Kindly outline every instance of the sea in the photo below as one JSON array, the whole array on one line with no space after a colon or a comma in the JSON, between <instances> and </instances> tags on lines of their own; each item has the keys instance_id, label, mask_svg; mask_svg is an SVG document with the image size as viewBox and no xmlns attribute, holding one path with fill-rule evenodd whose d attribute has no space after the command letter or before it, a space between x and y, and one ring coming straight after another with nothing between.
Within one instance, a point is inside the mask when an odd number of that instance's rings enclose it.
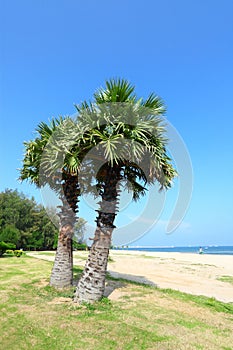
<instances>
[{"instance_id":1,"label":"sea","mask_svg":"<svg viewBox=\"0 0 233 350\"><path fill-rule=\"evenodd\" d=\"M145 247L139 246L141 247L133 246L129 246L125 247L118 247L113 249L121 250L134 251L155 252L172 252L191 253L199 253L200 246L175 247L174 246L170 247ZM212 245L208 246L203 246L201 247L203 252L203 254L207 254L228 255L233 255L233 246L223 246Z\"/></svg>"}]
</instances>

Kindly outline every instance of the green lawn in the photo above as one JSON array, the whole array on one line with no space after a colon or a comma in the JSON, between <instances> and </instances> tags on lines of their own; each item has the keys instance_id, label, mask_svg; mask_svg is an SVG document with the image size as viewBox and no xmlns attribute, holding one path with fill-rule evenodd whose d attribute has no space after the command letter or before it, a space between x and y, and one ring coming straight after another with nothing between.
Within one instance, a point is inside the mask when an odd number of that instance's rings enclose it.
<instances>
[{"instance_id":1,"label":"green lawn","mask_svg":"<svg viewBox=\"0 0 233 350\"><path fill-rule=\"evenodd\" d=\"M193 296L169 290L162 290L120 280L108 279L107 284L113 289L112 300L105 298L99 303L89 306L80 306L72 302L73 289L59 292L48 286L49 277L52 266L51 262L30 258L26 256L21 258L11 257L1 257L0 262L0 330L1 337L0 346L3 350L23 349L44 350L69 350L84 349L97 350L107 350L114 349L118 350L151 349L165 350L214 349L218 350L223 349L228 350L233 349L233 304L225 304L209 298ZM75 271L76 276L80 274L81 269L76 266Z\"/></svg>"}]
</instances>

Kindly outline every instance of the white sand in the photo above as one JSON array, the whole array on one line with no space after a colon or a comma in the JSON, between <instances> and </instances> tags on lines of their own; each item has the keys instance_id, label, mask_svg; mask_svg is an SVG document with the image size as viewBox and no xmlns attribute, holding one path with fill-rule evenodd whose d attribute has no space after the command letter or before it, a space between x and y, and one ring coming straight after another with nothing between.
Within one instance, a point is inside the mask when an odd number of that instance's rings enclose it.
<instances>
[{"instance_id":1,"label":"white sand","mask_svg":"<svg viewBox=\"0 0 233 350\"><path fill-rule=\"evenodd\" d=\"M227 282L218 281L218 278L222 276L233 276L233 256L222 255L194 254L185 253L157 252L116 251L112 249L109 256L115 261L108 263L108 270L112 276L155 285L160 288L169 288L197 295L203 295L215 298L225 302L233 302L233 285ZM82 267L85 263L85 259L87 256L87 252L74 252L74 264ZM43 259L49 260L53 260L54 256L38 255L35 253L30 253L30 255Z\"/></svg>"},{"instance_id":2,"label":"white sand","mask_svg":"<svg viewBox=\"0 0 233 350\"><path fill-rule=\"evenodd\" d=\"M180 253L153 252L111 251L110 255L115 262L109 264L109 271L113 276L125 278L147 283L154 284L158 287L163 288L169 288L197 295L203 295L215 298L225 302L233 302L233 285L226 282L219 281L218 278L222 276L233 276L233 256L221 255L216 255Z\"/></svg>"}]
</instances>

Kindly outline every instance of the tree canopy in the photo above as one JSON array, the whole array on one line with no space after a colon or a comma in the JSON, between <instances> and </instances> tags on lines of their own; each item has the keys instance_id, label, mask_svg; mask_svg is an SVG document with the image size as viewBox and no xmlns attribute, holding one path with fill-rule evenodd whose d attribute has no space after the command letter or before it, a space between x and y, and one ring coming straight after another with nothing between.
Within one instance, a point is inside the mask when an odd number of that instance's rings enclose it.
<instances>
[{"instance_id":1,"label":"tree canopy","mask_svg":"<svg viewBox=\"0 0 233 350\"><path fill-rule=\"evenodd\" d=\"M52 250L57 247L58 223L55 227L54 222L58 220L55 208L47 208L47 210L41 205L37 203L34 198L28 198L17 190L7 189L0 193L0 239L2 250L5 246L5 250L14 248L28 250ZM78 218L75 227L75 240L73 245L74 249L85 249L84 236L86 221L82 218ZM53 217L53 222L51 221L51 217Z\"/></svg>"},{"instance_id":2,"label":"tree canopy","mask_svg":"<svg viewBox=\"0 0 233 350\"><path fill-rule=\"evenodd\" d=\"M7 189L0 193L0 241L14 244L19 249L21 248L27 250L33 249L42 250L47 250L55 248L54 244L56 240L56 236L58 231L57 229L50 219L42 205L36 203L35 198L27 198L24 194L19 192L16 190Z\"/></svg>"}]
</instances>

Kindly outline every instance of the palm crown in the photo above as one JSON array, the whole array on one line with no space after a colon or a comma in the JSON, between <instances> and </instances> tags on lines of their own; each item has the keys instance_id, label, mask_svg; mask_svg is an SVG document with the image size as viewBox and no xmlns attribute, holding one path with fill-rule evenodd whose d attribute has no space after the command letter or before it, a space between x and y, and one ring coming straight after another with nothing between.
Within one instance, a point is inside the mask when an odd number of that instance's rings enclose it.
<instances>
[{"instance_id":1,"label":"palm crown","mask_svg":"<svg viewBox=\"0 0 233 350\"><path fill-rule=\"evenodd\" d=\"M134 199L138 199L140 194L145 194L145 187L141 185L142 182L150 184L158 181L162 188L169 188L172 183L172 179L176 176L176 172L172 165L165 146L167 141L164 135L166 131L162 116L165 112L165 107L162 100L157 96L151 93L146 100L141 99L137 99L133 86L125 80L112 80L106 82L106 87L98 90L94 95L94 102L83 102L80 106L76 106L78 113L77 123L78 127L78 132L81 136L79 143L79 148L86 153L95 147L98 151L101 147L106 163L105 167L104 165L96 175L99 188L104 181L103 171L107 165L112 167L116 165L120 166L122 178L129 180L134 194ZM92 159L93 165L96 159Z\"/></svg>"},{"instance_id":2,"label":"palm crown","mask_svg":"<svg viewBox=\"0 0 233 350\"><path fill-rule=\"evenodd\" d=\"M75 202L77 198L73 201L74 195L67 188L67 183L71 181L78 183L78 173L79 163L77 163L77 157L70 151L65 153L65 156L61 159L62 150L58 143L64 129L64 125L70 125L71 121L69 118L63 118L54 119L48 124L41 122L36 129L37 135L33 140L24 143L25 151L22 168L20 170L20 181L27 180L39 187L47 185L61 197L65 197L73 211L78 211ZM76 196L78 196L78 192L76 189Z\"/></svg>"}]
</instances>

